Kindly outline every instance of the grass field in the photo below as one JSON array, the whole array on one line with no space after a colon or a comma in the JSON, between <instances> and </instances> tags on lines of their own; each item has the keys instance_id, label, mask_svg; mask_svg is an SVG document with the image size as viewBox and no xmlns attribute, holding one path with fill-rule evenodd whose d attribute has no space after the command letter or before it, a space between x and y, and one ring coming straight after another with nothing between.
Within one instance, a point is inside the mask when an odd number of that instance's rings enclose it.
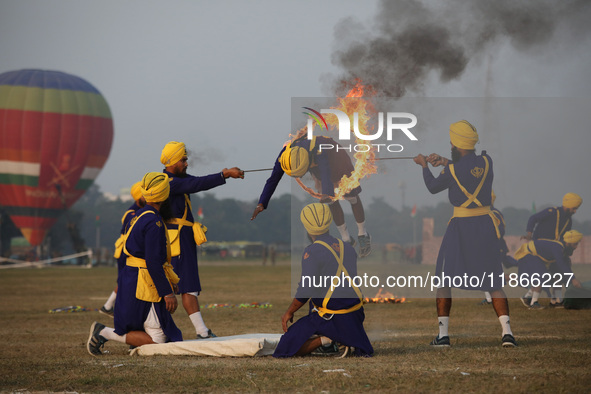
<instances>
[{"instance_id":1,"label":"grass field","mask_svg":"<svg viewBox=\"0 0 591 394\"><path fill-rule=\"evenodd\" d=\"M109 342L104 348L110 352L102 357L92 357L86 352L85 345L91 323L96 320L112 326L112 319L97 312L115 284L116 268L60 268L0 270L0 392L152 392L167 393L208 392L411 392L589 392L591 384L591 311L573 311L561 309L526 310L517 299L510 299L512 329L520 345L513 350L500 347L500 326L491 307L478 305L479 299L455 299L450 320L451 349L433 349L426 344L438 333L435 307L433 299L411 299L402 304L366 304L366 329L376 352L373 358L362 359L350 358L343 359L308 357L278 360L271 357L251 358L219 358L180 356L129 357L125 345ZM274 305L269 309L231 308L202 309L206 323L219 336L249 333L281 332L280 317L290 302L290 268L288 264L266 267L244 264L210 264L200 268L204 289L200 304L268 302ZM179 307L174 319L188 339L195 335L185 311ZM77 304L94 310L86 312L49 314L49 309Z\"/></svg>"}]
</instances>

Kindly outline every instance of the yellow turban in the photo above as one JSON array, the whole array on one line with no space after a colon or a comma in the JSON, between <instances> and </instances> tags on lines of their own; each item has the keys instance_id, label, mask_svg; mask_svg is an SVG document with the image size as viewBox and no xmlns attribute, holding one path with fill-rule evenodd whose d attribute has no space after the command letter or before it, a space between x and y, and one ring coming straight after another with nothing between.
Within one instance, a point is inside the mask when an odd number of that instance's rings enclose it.
<instances>
[{"instance_id":1,"label":"yellow turban","mask_svg":"<svg viewBox=\"0 0 591 394\"><path fill-rule=\"evenodd\" d=\"M473 150L475 145L479 141L479 137L475 127L465 120L460 121L450 125L450 140L452 144L458 148L469 150Z\"/></svg>"},{"instance_id":2,"label":"yellow turban","mask_svg":"<svg viewBox=\"0 0 591 394\"><path fill-rule=\"evenodd\" d=\"M567 231L564 235L563 238L566 243L570 243L575 244L581 241L583 234L579 232L576 230L569 230L571 231Z\"/></svg>"},{"instance_id":3,"label":"yellow turban","mask_svg":"<svg viewBox=\"0 0 591 394\"><path fill-rule=\"evenodd\" d=\"M582 198L578 195L574 193L568 193L564 195L562 202L562 206L565 208L578 208L582 203Z\"/></svg>"},{"instance_id":4,"label":"yellow turban","mask_svg":"<svg viewBox=\"0 0 591 394\"><path fill-rule=\"evenodd\" d=\"M326 204L317 203L306 205L301 212L300 218L308 233L312 235L319 235L327 232L332 222L332 215L330 209Z\"/></svg>"},{"instance_id":5,"label":"yellow turban","mask_svg":"<svg viewBox=\"0 0 591 394\"><path fill-rule=\"evenodd\" d=\"M282 168L285 173L290 176L295 177L300 177L304 175L308 170L309 164L309 155L307 150L301 147L296 146L292 148L289 144L281 155L279 160Z\"/></svg>"},{"instance_id":6,"label":"yellow turban","mask_svg":"<svg viewBox=\"0 0 591 394\"><path fill-rule=\"evenodd\" d=\"M186 150L185 144L181 142L171 141L165 145L162 151L161 158L160 160L163 165L167 167L175 164L179 161L185 156L187 155Z\"/></svg>"},{"instance_id":7,"label":"yellow turban","mask_svg":"<svg viewBox=\"0 0 591 394\"><path fill-rule=\"evenodd\" d=\"M141 180L140 182L136 182L131 188L131 189L130 193L134 201L135 201L139 200L142 196L141 187Z\"/></svg>"},{"instance_id":8,"label":"yellow turban","mask_svg":"<svg viewBox=\"0 0 591 394\"><path fill-rule=\"evenodd\" d=\"M158 172L151 172L146 174L143 178L141 182L141 192L147 203L148 202L163 202L168 198L170 190L170 186L169 184L170 180L168 176L164 173Z\"/></svg>"}]
</instances>

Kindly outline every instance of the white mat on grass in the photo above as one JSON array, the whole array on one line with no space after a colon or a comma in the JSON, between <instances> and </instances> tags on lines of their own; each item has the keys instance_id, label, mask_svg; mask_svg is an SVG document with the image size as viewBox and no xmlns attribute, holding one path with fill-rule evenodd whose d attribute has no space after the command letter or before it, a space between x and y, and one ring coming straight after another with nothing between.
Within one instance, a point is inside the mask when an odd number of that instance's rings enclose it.
<instances>
[{"instance_id":1,"label":"white mat on grass","mask_svg":"<svg viewBox=\"0 0 591 394\"><path fill-rule=\"evenodd\" d=\"M205 356L228 357L248 357L272 355L277 345L282 334L260 334L247 334L213 338L201 340L190 340L179 342L172 342L161 344L154 344L144 345L134 349L130 355L150 356L155 355L182 355Z\"/></svg>"}]
</instances>

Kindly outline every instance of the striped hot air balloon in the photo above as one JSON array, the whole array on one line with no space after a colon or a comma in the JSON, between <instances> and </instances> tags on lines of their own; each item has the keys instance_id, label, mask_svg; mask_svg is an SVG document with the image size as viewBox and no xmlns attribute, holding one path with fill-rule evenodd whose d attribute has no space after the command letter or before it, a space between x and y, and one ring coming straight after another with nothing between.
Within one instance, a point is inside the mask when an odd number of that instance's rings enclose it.
<instances>
[{"instance_id":1,"label":"striped hot air balloon","mask_svg":"<svg viewBox=\"0 0 591 394\"><path fill-rule=\"evenodd\" d=\"M62 212L71 206L91 185L107 160L113 140L113 123L111 113L107 103L99 91L84 79L63 72L39 70L20 70L0 74L0 205L32 245L38 245L42 242L46 232L56 221Z\"/></svg>"}]
</instances>

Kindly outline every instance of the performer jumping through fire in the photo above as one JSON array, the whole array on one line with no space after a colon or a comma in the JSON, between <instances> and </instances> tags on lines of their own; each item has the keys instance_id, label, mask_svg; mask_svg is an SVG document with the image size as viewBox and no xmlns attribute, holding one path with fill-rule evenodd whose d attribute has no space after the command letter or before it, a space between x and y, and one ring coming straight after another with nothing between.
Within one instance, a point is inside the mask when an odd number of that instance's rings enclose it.
<instances>
[{"instance_id":1,"label":"performer jumping through fire","mask_svg":"<svg viewBox=\"0 0 591 394\"><path fill-rule=\"evenodd\" d=\"M349 244L330 235L329 228L332 221L331 211L325 204L315 203L306 206L301 212L300 218L312 243L304 250L302 258L302 277L295 297L282 318L282 326L285 333L281 338L274 352L273 357L286 357L306 355L317 349L324 354L343 357L351 355L362 356L372 356L373 350L363 326L364 319L363 298L358 288L345 280L338 286L330 280L321 287L313 284L325 277L342 276L353 278L357 275L357 257L354 248ZM310 299L310 312L288 328L288 322L293 322L294 313L302 307Z\"/></svg>"},{"instance_id":2,"label":"performer jumping through fire","mask_svg":"<svg viewBox=\"0 0 591 394\"><path fill-rule=\"evenodd\" d=\"M439 326L439 334L430 344L436 346L451 346L448 333L449 317L452 301L451 286L471 290L487 291L491 293L493 307L502 326L502 347L517 347L510 327L508 302L502 287L502 279L503 271L500 258L498 220L490 209L492 192L493 173L492 160L484 150L481 155L476 155L474 146L479 140L476 128L467 121L463 120L450 125L451 155L452 161L433 153L427 158L422 155L415 156L414 161L423 167L423 177L428 190L434 194L448 189L450 203L454 206L454 214L448 225L437 257L436 276L443 279L441 285L437 290L436 299ZM454 279L467 277L488 278L475 286L471 279L467 284L464 280L458 285L456 281L444 281L444 276ZM445 165L438 178L434 177L428 167L429 162L435 167Z\"/></svg>"},{"instance_id":3,"label":"performer jumping through fire","mask_svg":"<svg viewBox=\"0 0 591 394\"><path fill-rule=\"evenodd\" d=\"M107 341L111 340L137 347L146 344L182 341L182 334L173 321L172 316L178 305L174 289L179 280L170 263L170 247L167 240L166 229L159 211L169 196L170 187L168 175L156 172L145 174L141 184L141 192L146 201L145 207L137 211L137 216L132 220L123 240L123 252L126 257L126 264L121 271L118 280L118 295L116 299L114 315L114 329L97 322L92 323L86 349L91 355L98 356L103 354L101 349Z\"/></svg>"},{"instance_id":4,"label":"performer jumping through fire","mask_svg":"<svg viewBox=\"0 0 591 394\"><path fill-rule=\"evenodd\" d=\"M236 167L228 169L224 168L221 172L199 177L187 174L188 159L184 143L172 141L166 144L161 155L161 162L165 167L164 172L171 178L169 199L172 219L165 217L167 228L169 232L172 252L172 264L180 279L178 286L179 291L182 295L182 304L195 328L198 340L217 336L205 325L201 315L198 297L201 290L197 257L197 245L204 241L204 235L200 223L195 222L191 209L190 194L208 190L226 183L227 177L244 179L244 172Z\"/></svg>"},{"instance_id":5,"label":"performer jumping through fire","mask_svg":"<svg viewBox=\"0 0 591 394\"><path fill-rule=\"evenodd\" d=\"M121 219L122 226L121 229L120 236L115 243L115 251L114 256L117 260L118 275L126 263L126 256L123 252L123 239L130 222L135 216L136 211L144 207L145 205L145 200L141 193L141 182L136 182L131 188L130 193L134 202L123 215ZM114 313L113 309L117 293L117 285L103 306L99 310L100 313L113 317Z\"/></svg>"},{"instance_id":6,"label":"performer jumping through fire","mask_svg":"<svg viewBox=\"0 0 591 394\"><path fill-rule=\"evenodd\" d=\"M330 199L335 195L334 191L343 176L350 176L354 169L351 159L344 149L337 149L319 150L320 144L335 146L339 145L332 138L323 136L314 137L310 140L304 135L283 147L278 156L271 175L267 180L251 219L255 219L257 215L267 208L270 200L284 173L290 176L300 178L308 172L313 176L316 188L322 195L320 202L329 204L334 221L343 241L355 244L349 233L345 220L344 213L339 201ZM359 257L367 257L371 252L371 239L366 229L365 222L365 213L360 197L362 187L358 186L343 196L349 201L358 229L358 237L360 249Z\"/></svg>"}]
</instances>

